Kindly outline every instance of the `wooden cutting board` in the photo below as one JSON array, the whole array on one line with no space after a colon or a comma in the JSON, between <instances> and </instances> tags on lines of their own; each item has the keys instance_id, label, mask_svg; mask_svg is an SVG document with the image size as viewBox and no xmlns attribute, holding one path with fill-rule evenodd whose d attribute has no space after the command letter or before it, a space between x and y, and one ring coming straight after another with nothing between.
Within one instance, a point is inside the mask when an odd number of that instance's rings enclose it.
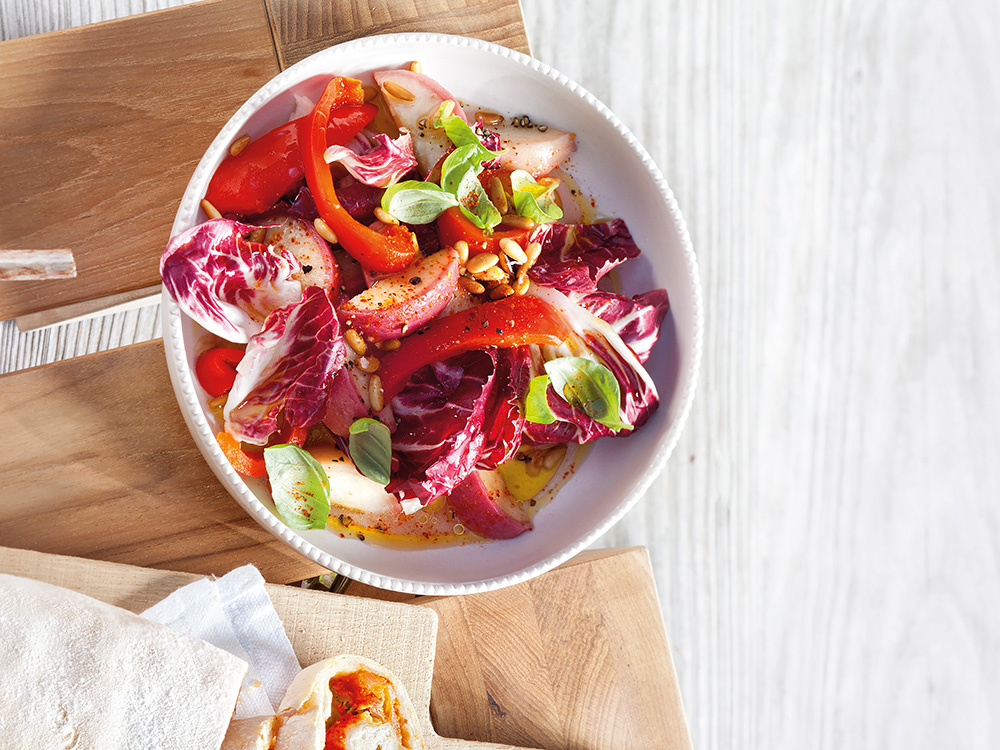
<instances>
[{"instance_id":1,"label":"wooden cutting board","mask_svg":"<svg viewBox=\"0 0 1000 750\"><path fill-rule=\"evenodd\" d=\"M585 554L558 569L524 584L484 594L446 598L413 598L406 604L271 585L267 588L303 666L337 653L354 652L379 660L400 677L418 708L429 748L498 748L511 745L478 745L447 738L455 737L541 748L587 750L592 748L688 750L690 743L645 549L638 548ZM23 575L71 588L133 611L141 611L197 576L4 548L0 547L0 572ZM358 585L358 595L378 592Z\"/></svg>"},{"instance_id":2,"label":"wooden cutting board","mask_svg":"<svg viewBox=\"0 0 1000 750\"><path fill-rule=\"evenodd\" d=\"M64 312L42 316L47 324L148 293L159 284L158 264L180 197L199 159L222 125L254 91L285 67L318 50L346 40L379 33L432 31L474 36L527 52L528 48L518 0L369 0L363 3L340 0L207 0L191 5L0 43L0 163L5 167L0 185L0 249L72 249L78 270L76 279L30 282L0 281L0 320L59 308Z\"/></svg>"}]
</instances>

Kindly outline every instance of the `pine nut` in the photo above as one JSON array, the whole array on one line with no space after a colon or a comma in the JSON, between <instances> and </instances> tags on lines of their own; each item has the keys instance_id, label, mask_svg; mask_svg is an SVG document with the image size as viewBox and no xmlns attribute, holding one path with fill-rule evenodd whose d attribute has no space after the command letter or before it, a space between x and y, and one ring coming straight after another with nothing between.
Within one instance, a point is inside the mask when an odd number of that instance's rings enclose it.
<instances>
[{"instance_id":1,"label":"pine nut","mask_svg":"<svg viewBox=\"0 0 1000 750\"><path fill-rule=\"evenodd\" d=\"M434 112L435 116L439 112L442 117L447 117L453 114L455 107L455 101L449 99L442 102L438 109Z\"/></svg>"},{"instance_id":2,"label":"pine nut","mask_svg":"<svg viewBox=\"0 0 1000 750\"><path fill-rule=\"evenodd\" d=\"M378 358L371 356L364 356L359 359L359 366L361 370L369 374L376 372L380 366L380 361Z\"/></svg>"},{"instance_id":3,"label":"pine nut","mask_svg":"<svg viewBox=\"0 0 1000 750\"><path fill-rule=\"evenodd\" d=\"M398 225L399 221L393 216L380 207L375 207L374 214L376 219L384 224Z\"/></svg>"},{"instance_id":4,"label":"pine nut","mask_svg":"<svg viewBox=\"0 0 1000 750\"><path fill-rule=\"evenodd\" d=\"M459 278L459 284L465 289L473 294L481 294L485 292L485 287L477 281L464 276Z\"/></svg>"},{"instance_id":5,"label":"pine nut","mask_svg":"<svg viewBox=\"0 0 1000 750\"><path fill-rule=\"evenodd\" d=\"M370 101L374 99L378 94L378 88L374 86L368 85L364 85L362 88L364 99L366 101Z\"/></svg>"},{"instance_id":6,"label":"pine nut","mask_svg":"<svg viewBox=\"0 0 1000 750\"><path fill-rule=\"evenodd\" d=\"M415 60L410 63L409 68L410 71L418 74L422 74L422 66L420 62Z\"/></svg>"},{"instance_id":7,"label":"pine nut","mask_svg":"<svg viewBox=\"0 0 1000 750\"><path fill-rule=\"evenodd\" d=\"M522 264L527 261L527 256L517 241L507 237L500 240L499 245L504 254L516 262Z\"/></svg>"},{"instance_id":8,"label":"pine nut","mask_svg":"<svg viewBox=\"0 0 1000 750\"><path fill-rule=\"evenodd\" d=\"M530 281L527 276L523 276L519 275L513 287L513 293L517 296L522 296L527 293L530 285Z\"/></svg>"},{"instance_id":9,"label":"pine nut","mask_svg":"<svg viewBox=\"0 0 1000 750\"><path fill-rule=\"evenodd\" d=\"M514 294L514 292L510 285L504 283L499 284L491 290L489 296L491 300L496 300L508 297Z\"/></svg>"},{"instance_id":10,"label":"pine nut","mask_svg":"<svg viewBox=\"0 0 1000 750\"><path fill-rule=\"evenodd\" d=\"M387 80L382 83L383 91L393 97L400 100L410 102L415 100L414 94L404 87L393 81Z\"/></svg>"},{"instance_id":11,"label":"pine nut","mask_svg":"<svg viewBox=\"0 0 1000 750\"><path fill-rule=\"evenodd\" d=\"M498 263L499 259L494 253L484 252L470 258L466 264L466 268L469 273L476 274L481 273L494 266Z\"/></svg>"},{"instance_id":12,"label":"pine nut","mask_svg":"<svg viewBox=\"0 0 1000 750\"><path fill-rule=\"evenodd\" d=\"M561 463L566 454L566 446L558 446L546 452L542 455L542 466L547 470L553 469Z\"/></svg>"},{"instance_id":13,"label":"pine nut","mask_svg":"<svg viewBox=\"0 0 1000 750\"><path fill-rule=\"evenodd\" d=\"M398 339L392 339L381 342L380 348L386 351L393 351L400 348L402 342Z\"/></svg>"},{"instance_id":14,"label":"pine nut","mask_svg":"<svg viewBox=\"0 0 1000 750\"><path fill-rule=\"evenodd\" d=\"M504 117L498 113L482 110L476 113L476 118L482 120L484 125L490 126L501 125L504 121Z\"/></svg>"},{"instance_id":15,"label":"pine nut","mask_svg":"<svg viewBox=\"0 0 1000 750\"><path fill-rule=\"evenodd\" d=\"M212 413L218 415L222 413L228 398L228 392L226 393L212 398L207 401L206 404Z\"/></svg>"},{"instance_id":16,"label":"pine nut","mask_svg":"<svg viewBox=\"0 0 1000 750\"><path fill-rule=\"evenodd\" d=\"M475 275L477 279L481 281L498 282L506 282L509 280L507 275L497 266L492 266L485 271Z\"/></svg>"},{"instance_id":17,"label":"pine nut","mask_svg":"<svg viewBox=\"0 0 1000 750\"><path fill-rule=\"evenodd\" d=\"M511 268L508 256L502 252L497 255L499 260L498 265L504 273L508 275L508 276L512 274L512 268Z\"/></svg>"},{"instance_id":18,"label":"pine nut","mask_svg":"<svg viewBox=\"0 0 1000 750\"><path fill-rule=\"evenodd\" d=\"M325 240L331 244L337 244L338 240L336 236L325 220L318 216L314 221L314 226L318 234Z\"/></svg>"},{"instance_id":19,"label":"pine nut","mask_svg":"<svg viewBox=\"0 0 1000 750\"><path fill-rule=\"evenodd\" d=\"M229 150L231 156L236 157L247 147L251 141L251 137L248 135L243 135L232 143Z\"/></svg>"},{"instance_id":20,"label":"pine nut","mask_svg":"<svg viewBox=\"0 0 1000 750\"><path fill-rule=\"evenodd\" d=\"M508 208L508 204L503 186L499 178L495 176L490 179L488 192L489 198L501 215L507 213Z\"/></svg>"},{"instance_id":21,"label":"pine nut","mask_svg":"<svg viewBox=\"0 0 1000 750\"><path fill-rule=\"evenodd\" d=\"M201 207L205 212L209 219L218 219L222 218L222 214L216 209L214 205L210 203L206 198L201 201Z\"/></svg>"},{"instance_id":22,"label":"pine nut","mask_svg":"<svg viewBox=\"0 0 1000 750\"><path fill-rule=\"evenodd\" d=\"M469 246L467 242L463 240L459 240L454 245L454 249L458 252L461 265L465 265L469 258Z\"/></svg>"},{"instance_id":23,"label":"pine nut","mask_svg":"<svg viewBox=\"0 0 1000 750\"><path fill-rule=\"evenodd\" d=\"M375 412L380 412L384 407L384 391L381 379L378 375L373 375L369 382L368 388L369 402L371 409Z\"/></svg>"},{"instance_id":24,"label":"pine nut","mask_svg":"<svg viewBox=\"0 0 1000 750\"><path fill-rule=\"evenodd\" d=\"M532 220L514 213L511 213L503 216L502 223L509 226L524 229L532 229L537 225Z\"/></svg>"},{"instance_id":25,"label":"pine nut","mask_svg":"<svg viewBox=\"0 0 1000 750\"><path fill-rule=\"evenodd\" d=\"M354 352L360 356L364 356L367 351L367 347L366 343L360 334L355 329L349 328L344 332L345 340Z\"/></svg>"},{"instance_id":26,"label":"pine nut","mask_svg":"<svg viewBox=\"0 0 1000 750\"><path fill-rule=\"evenodd\" d=\"M542 248L541 243L537 242L530 242L527 247L525 252L526 258L525 262L529 267L535 263L540 255Z\"/></svg>"}]
</instances>

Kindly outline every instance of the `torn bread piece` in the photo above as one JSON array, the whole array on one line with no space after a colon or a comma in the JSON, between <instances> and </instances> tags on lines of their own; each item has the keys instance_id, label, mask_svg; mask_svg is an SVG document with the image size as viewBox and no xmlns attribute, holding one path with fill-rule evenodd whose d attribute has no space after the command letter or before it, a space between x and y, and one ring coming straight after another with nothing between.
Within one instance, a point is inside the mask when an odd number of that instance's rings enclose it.
<instances>
[{"instance_id":1,"label":"torn bread piece","mask_svg":"<svg viewBox=\"0 0 1000 750\"><path fill-rule=\"evenodd\" d=\"M38 750L42 748L99 748L103 750L149 750L154 747L175 750L203 750L219 748L229 725L247 666L242 660L201 640L74 591L26 578L0 574L0 674L5 675L0 693L0 734L3 750Z\"/></svg>"},{"instance_id":2,"label":"torn bread piece","mask_svg":"<svg viewBox=\"0 0 1000 750\"><path fill-rule=\"evenodd\" d=\"M289 685L279 710L279 727L274 750L415 750L424 748L414 708L404 688L390 672L373 660L353 655L341 655L322 661L301 671Z\"/></svg>"},{"instance_id":3,"label":"torn bread piece","mask_svg":"<svg viewBox=\"0 0 1000 750\"><path fill-rule=\"evenodd\" d=\"M273 750L276 738L279 716L270 715L231 721L222 744L221 750Z\"/></svg>"}]
</instances>

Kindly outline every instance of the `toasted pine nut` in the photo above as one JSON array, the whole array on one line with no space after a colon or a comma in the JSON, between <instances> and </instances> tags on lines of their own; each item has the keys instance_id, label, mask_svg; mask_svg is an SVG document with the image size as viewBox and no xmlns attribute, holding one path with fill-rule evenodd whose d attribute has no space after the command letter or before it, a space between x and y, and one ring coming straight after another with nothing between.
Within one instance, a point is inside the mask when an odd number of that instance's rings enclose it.
<instances>
[{"instance_id":1,"label":"toasted pine nut","mask_svg":"<svg viewBox=\"0 0 1000 750\"><path fill-rule=\"evenodd\" d=\"M490 291L489 296L491 300L496 300L508 297L514 294L514 292L511 286L505 283L500 283Z\"/></svg>"},{"instance_id":2,"label":"toasted pine nut","mask_svg":"<svg viewBox=\"0 0 1000 750\"><path fill-rule=\"evenodd\" d=\"M439 111L442 117L452 116L455 108L455 101L449 99L442 102L434 113L436 115Z\"/></svg>"},{"instance_id":3,"label":"toasted pine nut","mask_svg":"<svg viewBox=\"0 0 1000 750\"><path fill-rule=\"evenodd\" d=\"M410 63L409 68L410 71L418 74L422 73L422 66L420 62L415 60Z\"/></svg>"},{"instance_id":4,"label":"toasted pine nut","mask_svg":"<svg viewBox=\"0 0 1000 750\"><path fill-rule=\"evenodd\" d=\"M391 339L381 342L380 348L386 351L393 351L401 347L401 341L398 339Z\"/></svg>"},{"instance_id":5,"label":"toasted pine nut","mask_svg":"<svg viewBox=\"0 0 1000 750\"><path fill-rule=\"evenodd\" d=\"M481 294L485 292L485 287L478 282L462 275L459 279L459 284L468 291L473 294Z\"/></svg>"},{"instance_id":6,"label":"toasted pine nut","mask_svg":"<svg viewBox=\"0 0 1000 750\"><path fill-rule=\"evenodd\" d=\"M507 255L502 252L497 255L499 260L498 265L504 273L508 275L508 276L512 274L512 269Z\"/></svg>"},{"instance_id":7,"label":"toasted pine nut","mask_svg":"<svg viewBox=\"0 0 1000 750\"><path fill-rule=\"evenodd\" d=\"M564 445L555 447L545 452L542 456L542 467L548 470L553 469L560 464L566 455L567 447Z\"/></svg>"},{"instance_id":8,"label":"toasted pine nut","mask_svg":"<svg viewBox=\"0 0 1000 750\"><path fill-rule=\"evenodd\" d=\"M476 118L482 120L484 125L491 126L502 124L504 121L504 117L496 112L481 110L476 113Z\"/></svg>"},{"instance_id":9,"label":"toasted pine nut","mask_svg":"<svg viewBox=\"0 0 1000 750\"><path fill-rule=\"evenodd\" d=\"M338 240L336 236L325 220L321 217L317 217L314 221L314 226L318 234L325 240L331 244L337 244Z\"/></svg>"},{"instance_id":10,"label":"toasted pine nut","mask_svg":"<svg viewBox=\"0 0 1000 750\"><path fill-rule=\"evenodd\" d=\"M366 343L360 334L354 328L349 328L344 332L345 339L349 346L360 356L364 356L367 351L367 347Z\"/></svg>"},{"instance_id":11,"label":"toasted pine nut","mask_svg":"<svg viewBox=\"0 0 1000 750\"><path fill-rule=\"evenodd\" d=\"M378 375L373 375L370 380L368 386L369 404L374 412L380 412L384 407L384 392L381 379Z\"/></svg>"},{"instance_id":12,"label":"toasted pine nut","mask_svg":"<svg viewBox=\"0 0 1000 750\"><path fill-rule=\"evenodd\" d=\"M201 201L201 208L203 209L210 219L217 219L222 218L222 214L216 209L214 205L210 203L206 198Z\"/></svg>"},{"instance_id":13,"label":"toasted pine nut","mask_svg":"<svg viewBox=\"0 0 1000 750\"><path fill-rule=\"evenodd\" d=\"M228 392L221 395L209 399L206 404L211 412L217 415L222 413L228 397Z\"/></svg>"},{"instance_id":14,"label":"toasted pine nut","mask_svg":"<svg viewBox=\"0 0 1000 750\"><path fill-rule=\"evenodd\" d=\"M375 218L384 224L398 225L399 221L393 216L380 207L375 207L374 212Z\"/></svg>"},{"instance_id":15,"label":"toasted pine nut","mask_svg":"<svg viewBox=\"0 0 1000 750\"><path fill-rule=\"evenodd\" d=\"M364 356L359 359L359 366L362 371L370 374L376 372L380 366L380 361L378 358L371 356Z\"/></svg>"},{"instance_id":16,"label":"toasted pine nut","mask_svg":"<svg viewBox=\"0 0 1000 750\"><path fill-rule=\"evenodd\" d=\"M467 242L463 240L459 240L454 245L454 249L458 252L461 265L465 265L469 258L469 246Z\"/></svg>"},{"instance_id":17,"label":"toasted pine nut","mask_svg":"<svg viewBox=\"0 0 1000 750\"><path fill-rule=\"evenodd\" d=\"M499 266L491 266L484 271L474 275L479 281L505 282L509 281L508 277Z\"/></svg>"},{"instance_id":18,"label":"toasted pine nut","mask_svg":"<svg viewBox=\"0 0 1000 750\"><path fill-rule=\"evenodd\" d=\"M527 293L530 285L530 281L526 275L525 276L519 275L513 287L513 293L517 296L522 296Z\"/></svg>"},{"instance_id":19,"label":"toasted pine nut","mask_svg":"<svg viewBox=\"0 0 1000 750\"><path fill-rule=\"evenodd\" d=\"M251 137L248 135L243 135L232 143L229 150L231 156L236 157L247 147L251 141Z\"/></svg>"},{"instance_id":20,"label":"toasted pine nut","mask_svg":"<svg viewBox=\"0 0 1000 750\"><path fill-rule=\"evenodd\" d=\"M362 88L364 99L366 101L370 101L374 99L378 94L378 87L369 85L363 85Z\"/></svg>"},{"instance_id":21,"label":"toasted pine nut","mask_svg":"<svg viewBox=\"0 0 1000 750\"><path fill-rule=\"evenodd\" d=\"M534 456L530 461L526 462L525 469L527 475L532 476L536 476L540 474L541 470L541 463L536 461Z\"/></svg>"},{"instance_id":22,"label":"toasted pine nut","mask_svg":"<svg viewBox=\"0 0 1000 750\"><path fill-rule=\"evenodd\" d=\"M394 81L386 80L381 85L384 92L397 99L409 102L415 99L414 94L404 87Z\"/></svg>"},{"instance_id":23,"label":"toasted pine nut","mask_svg":"<svg viewBox=\"0 0 1000 750\"><path fill-rule=\"evenodd\" d=\"M541 243L537 242L532 242L527 245L525 252L526 258L525 264L529 266L533 265L537 261L542 249Z\"/></svg>"},{"instance_id":24,"label":"toasted pine nut","mask_svg":"<svg viewBox=\"0 0 1000 750\"><path fill-rule=\"evenodd\" d=\"M503 224L513 227L525 229L533 229L536 225L534 221L515 213L510 213L503 216L502 221Z\"/></svg>"},{"instance_id":25,"label":"toasted pine nut","mask_svg":"<svg viewBox=\"0 0 1000 750\"><path fill-rule=\"evenodd\" d=\"M476 274L481 273L497 264L499 259L494 253L485 252L469 258L466 264L466 268L469 273Z\"/></svg>"},{"instance_id":26,"label":"toasted pine nut","mask_svg":"<svg viewBox=\"0 0 1000 750\"><path fill-rule=\"evenodd\" d=\"M522 264L527 261L527 256L517 241L508 237L506 237L500 240L499 245L504 254L516 262Z\"/></svg>"},{"instance_id":27,"label":"toasted pine nut","mask_svg":"<svg viewBox=\"0 0 1000 750\"><path fill-rule=\"evenodd\" d=\"M495 176L490 179L488 194L490 200L502 215L507 213L508 205L505 192L502 184L499 178Z\"/></svg>"}]
</instances>

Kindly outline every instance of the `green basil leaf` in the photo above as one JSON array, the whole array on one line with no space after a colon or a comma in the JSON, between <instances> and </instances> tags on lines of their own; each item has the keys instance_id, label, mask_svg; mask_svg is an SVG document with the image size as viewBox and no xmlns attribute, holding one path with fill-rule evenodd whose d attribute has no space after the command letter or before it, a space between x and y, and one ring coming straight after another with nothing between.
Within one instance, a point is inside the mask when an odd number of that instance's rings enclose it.
<instances>
[{"instance_id":1,"label":"green basil leaf","mask_svg":"<svg viewBox=\"0 0 1000 750\"><path fill-rule=\"evenodd\" d=\"M519 214L528 218L537 223L548 223L560 219L563 214L561 209L555 202L554 197L556 189L556 185L546 186L540 185L529 173L523 170L515 170L511 175L512 197L515 208Z\"/></svg>"},{"instance_id":2,"label":"green basil leaf","mask_svg":"<svg viewBox=\"0 0 1000 750\"><path fill-rule=\"evenodd\" d=\"M447 105L443 103L439 109L432 124L436 128L441 128L456 147L475 145L487 155L486 160L499 156L501 152L494 152L485 148L471 126L460 117L452 114L444 115L443 113Z\"/></svg>"},{"instance_id":3,"label":"green basil leaf","mask_svg":"<svg viewBox=\"0 0 1000 750\"><path fill-rule=\"evenodd\" d=\"M613 373L605 366L589 359L578 357L563 357L545 362L545 370L550 376L555 392L573 406L579 409L596 421L614 430L633 429L631 425L620 419L620 387Z\"/></svg>"},{"instance_id":4,"label":"green basil leaf","mask_svg":"<svg viewBox=\"0 0 1000 750\"><path fill-rule=\"evenodd\" d=\"M377 420L370 418L362 418L354 421L349 429L349 450L351 458L358 470L366 477L383 486L389 482L391 463L391 435L387 426Z\"/></svg>"},{"instance_id":5,"label":"green basil leaf","mask_svg":"<svg viewBox=\"0 0 1000 750\"><path fill-rule=\"evenodd\" d=\"M540 424L551 424L557 420L548 406L546 393L552 377L548 374L535 377L531 379L525 401L525 419L530 422Z\"/></svg>"},{"instance_id":6,"label":"green basil leaf","mask_svg":"<svg viewBox=\"0 0 1000 750\"><path fill-rule=\"evenodd\" d=\"M457 147L447 155L442 163L441 172L441 185L443 189L451 193L456 193L463 177L471 170L478 174L481 170L482 159L477 160L477 146L472 144Z\"/></svg>"},{"instance_id":7,"label":"green basil leaf","mask_svg":"<svg viewBox=\"0 0 1000 750\"><path fill-rule=\"evenodd\" d=\"M469 166L465 172L460 182L456 193L462 213L475 225L487 233L491 233L494 227L501 223L502 217L497 208L493 205L479 180L476 171Z\"/></svg>"},{"instance_id":8,"label":"green basil leaf","mask_svg":"<svg viewBox=\"0 0 1000 750\"><path fill-rule=\"evenodd\" d=\"M385 191L381 203L383 209L401 221L411 224L426 224L435 220L448 208L458 205L457 198L434 183L411 180L398 183Z\"/></svg>"},{"instance_id":9,"label":"green basil leaf","mask_svg":"<svg viewBox=\"0 0 1000 750\"><path fill-rule=\"evenodd\" d=\"M264 448L265 465L272 489L272 497L279 515L290 528L301 530L325 528L330 509L329 495L330 491L329 479L322 465L307 452L295 445L283 444Z\"/></svg>"}]
</instances>

